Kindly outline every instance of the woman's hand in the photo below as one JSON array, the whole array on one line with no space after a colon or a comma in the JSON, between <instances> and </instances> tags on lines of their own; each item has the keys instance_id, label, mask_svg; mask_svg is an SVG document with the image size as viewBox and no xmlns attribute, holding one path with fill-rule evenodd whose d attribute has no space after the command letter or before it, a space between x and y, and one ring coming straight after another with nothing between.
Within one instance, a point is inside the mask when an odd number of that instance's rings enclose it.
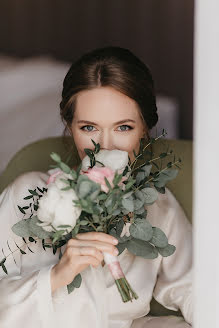
<instances>
[{"instance_id":1,"label":"woman's hand","mask_svg":"<svg viewBox=\"0 0 219 328\"><path fill-rule=\"evenodd\" d=\"M57 289L63 286L70 284L77 274L86 269L90 265L97 267L103 260L103 256L102 252L107 252L113 255L118 255L118 251L115 245L119 242L113 237L105 233L101 232L87 232L78 234L67 242L65 250L59 262L52 268L51 273L51 283L52 293Z\"/></svg>"}]
</instances>

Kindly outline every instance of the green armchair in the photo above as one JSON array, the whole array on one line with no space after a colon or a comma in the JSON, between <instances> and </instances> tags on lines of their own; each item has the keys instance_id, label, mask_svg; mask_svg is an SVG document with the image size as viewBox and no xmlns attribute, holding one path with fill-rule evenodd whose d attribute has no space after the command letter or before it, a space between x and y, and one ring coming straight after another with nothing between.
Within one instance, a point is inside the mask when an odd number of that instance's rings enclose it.
<instances>
[{"instance_id":1,"label":"green armchair","mask_svg":"<svg viewBox=\"0 0 219 328\"><path fill-rule=\"evenodd\" d=\"M8 184L12 182L15 178L23 173L30 171L39 171L46 172L49 168L50 165L54 163L50 156L50 152L55 152L61 155L63 161L69 160L69 165L73 166L81 162L71 137L51 137L49 138L40 140L26 146L15 154L0 177L0 193L6 188ZM176 179L168 183L167 186L173 193L183 208L188 219L192 222L192 147L193 145L191 140L181 140L159 139L153 146L153 151L155 155L165 151L168 145L169 149L173 149L175 155L182 159L181 168ZM151 302L151 309L149 314L157 316L164 315L175 315L180 316L182 312L178 311L176 312L165 308L161 305L153 298Z\"/></svg>"}]
</instances>

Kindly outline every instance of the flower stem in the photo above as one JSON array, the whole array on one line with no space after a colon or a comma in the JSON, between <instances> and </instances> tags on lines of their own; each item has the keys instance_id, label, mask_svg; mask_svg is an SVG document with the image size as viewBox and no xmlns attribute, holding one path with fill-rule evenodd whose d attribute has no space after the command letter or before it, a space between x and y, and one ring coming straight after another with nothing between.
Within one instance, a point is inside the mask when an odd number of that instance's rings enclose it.
<instances>
[{"instance_id":1,"label":"flower stem","mask_svg":"<svg viewBox=\"0 0 219 328\"><path fill-rule=\"evenodd\" d=\"M138 159L144 152L147 147L153 143L149 142L143 149L141 154L140 152L139 156L138 154L134 161L130 164L131 170L131 172L133 172L132 167L133 165L133 170L135 166ZM163 132L161 135L153 139L155 140L155 141L162 137L163 136L164 136Z\"/></svg>"}]
</instances>

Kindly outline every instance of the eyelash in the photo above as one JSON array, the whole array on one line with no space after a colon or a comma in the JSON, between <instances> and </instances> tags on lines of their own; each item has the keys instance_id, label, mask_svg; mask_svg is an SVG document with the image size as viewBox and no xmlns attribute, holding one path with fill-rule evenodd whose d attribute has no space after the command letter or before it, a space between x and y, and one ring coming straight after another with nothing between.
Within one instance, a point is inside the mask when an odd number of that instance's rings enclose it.
<instances>
[{"instance_id":1,"label":"eyelash","mask_svg":"<svg viewBox=\"0 0 219 328\"><path fill-rule=\"evenodd\" d=\"M133 129L134 128L128 125L122 125L118 127L120 127L125 126L129 128L128 130L123 130L118 132L126 132ZM89 126L94 127L91 125L85 125L86 126L82 126L80 129L86 132L92 132L94 131L90 131L83 129L86 127L91 127Z\"/></svg>"}]
</instances>

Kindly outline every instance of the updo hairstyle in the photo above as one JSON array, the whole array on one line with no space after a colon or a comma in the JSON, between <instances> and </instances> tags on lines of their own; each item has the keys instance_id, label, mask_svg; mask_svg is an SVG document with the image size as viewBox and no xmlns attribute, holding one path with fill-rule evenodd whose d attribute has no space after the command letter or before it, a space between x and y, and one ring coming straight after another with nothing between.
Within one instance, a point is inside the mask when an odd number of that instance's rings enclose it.
<instances>
[{"instance_id":1,"label":"updo hairstyle","mask_svg":"<svg viewBox=\"0 0 219 328\"><path fill-rule=\"evenodd\" d=\"M107 46L109 47L99 48L94 50L83 55L71 65L65 77L63 82L62 99L60 105L60 115L65 127L63 134L65 136L71 131L71 127L76 106L78 93L85 90L91 90L98 87L104 87L109 86L122 93L132 99L138 104L145 127L147 137L149 137L148 130L155 126L158 120L154 83L150 71L146 65L129 50L124 48L113 46Z\"/></svg>"}]
</instances>

